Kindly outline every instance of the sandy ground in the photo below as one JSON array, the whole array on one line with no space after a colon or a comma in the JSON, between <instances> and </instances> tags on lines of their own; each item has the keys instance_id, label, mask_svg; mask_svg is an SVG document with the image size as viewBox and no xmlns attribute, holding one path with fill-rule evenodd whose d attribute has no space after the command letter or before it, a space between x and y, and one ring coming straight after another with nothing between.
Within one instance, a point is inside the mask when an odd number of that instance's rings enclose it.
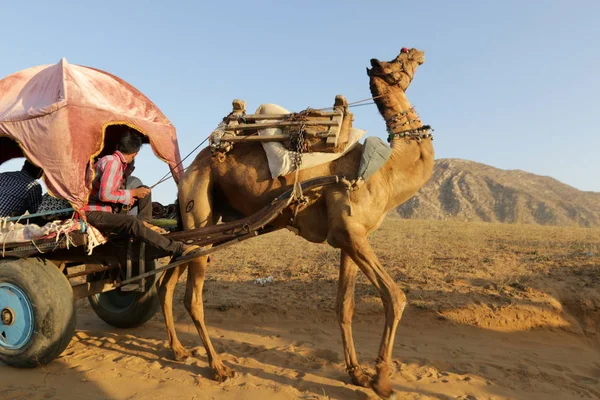
<instances>
[{"instance_id":1,"label":"sandy ground","mask_svg":"<svg viewBox=\"0 0 600 400\"><path fill-rule=\"evenodd\" d=\"M565 399L600 398L600 343L597 333L600 325L599 310L600 258L596 254L596 243L600 243L600 230L570 229L405 221L391 217L373 239L374 246L400 286L406 291L411 304L401 322L393 354L397 370L392 381L400 399ZM86 301L78 301L77 335L61 357L47 366L27 371L0 366L0 399L376 399L372 391L353 386L344 370L341 338L333 307L337 277L337 252L324 246L309 244L285 232L243 243L215 256L205 290L208 326L215 344L226 363L237 371L237 377L223 384L211 381L205 352L181 301L184 283L177 288L175 312L178 330L184 345L196 349L195 357L185 362L172 361L160 312L143 327L123 331L104 324L92 311ZM382 308L376 292L363 278L357 286L357 308L354 330L359 359L367 370L372 370L383 327ZM262 286L254 283L255 278L273 276L275 280Z\"/></svg>"}]
</instances>

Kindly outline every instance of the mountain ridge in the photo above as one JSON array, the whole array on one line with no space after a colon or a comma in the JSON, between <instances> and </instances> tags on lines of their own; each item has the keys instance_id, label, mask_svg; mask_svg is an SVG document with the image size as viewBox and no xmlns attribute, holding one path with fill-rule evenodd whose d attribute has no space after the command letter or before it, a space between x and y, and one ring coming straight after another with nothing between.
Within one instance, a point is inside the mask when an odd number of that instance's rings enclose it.
<instances>
[{"instance_id":1,"label":"mountain ridge","mask_svg":"<svg viewBox=\"0 0 600 400\"><path fill-rule=\"evenodd\" d=\"M600 193L580 190L559 181L553 177L538 175L518 169L504 170L474 161L453 158L437 159L431 178L413 197L396 209L397 213L404 218L433 219L454 219L466 221L476 221L510 223L524 223L544 225L596 227L600 226Z\"/></svg>"}]
</instances>

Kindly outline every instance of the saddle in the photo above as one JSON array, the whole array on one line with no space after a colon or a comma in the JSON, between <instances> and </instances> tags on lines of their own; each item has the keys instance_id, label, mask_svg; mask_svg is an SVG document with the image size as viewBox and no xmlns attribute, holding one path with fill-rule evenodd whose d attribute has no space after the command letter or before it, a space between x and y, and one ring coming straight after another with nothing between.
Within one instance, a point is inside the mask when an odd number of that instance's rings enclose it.
<instances>
[{"instance_id":1,"label":"saddle","mask_svg":"<svg viewBox=\"0 0 600 400\"><path fill-rule=\"evenodd\" d=\"M288 150L299 153L321 152L326 153L336 153L341 152L345 149L348 142L353 120L353 114L348 111L348 102L344 96L337 95L331 111L318 110L309 108L302 111L293 113L268 113L270 107L260 106L255 114L246 114L246 101L237 99L232 102L233 110L223 120L211 135L209 140L213 154L216 152L225 153L231 150L232 146L240 142L279 142ZM259 134L267 130L277 129L269 135Z\"/></svg>"}]
</instances>

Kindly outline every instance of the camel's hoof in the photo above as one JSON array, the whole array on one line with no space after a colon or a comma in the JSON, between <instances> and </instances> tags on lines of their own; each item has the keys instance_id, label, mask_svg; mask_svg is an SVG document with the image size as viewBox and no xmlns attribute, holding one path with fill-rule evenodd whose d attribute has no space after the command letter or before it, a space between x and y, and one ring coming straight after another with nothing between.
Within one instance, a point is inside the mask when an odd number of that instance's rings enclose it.
<instances>
[{"instance_id":1,"label":"camel's hoof","mask_svg":"<svg viewBox=\"0 0 600 400\"><path fill-rule=\"evenodd\" d=\"M174 360L182 362L186 361L188 358L192 357L192 353L188 350L184 348L180 348L182 349L173 350L173 356Z\"/></svg>"},{"instance_id":2,"label":"camel's hoof","mask_svg":"<svg viewBox=\"0 0 600 400\"><path fill-rule=\"evenodd\" d=\"M392 389L391 384L388 379L383 379L384 383L376 377L371 383L371 387L378 396L383 399L392 400L396 398L395 391Z\"/></svg>"},{"instance_id":3,"label":"camel's hoof","mask_svg":"<svg viewBox=\"0 0 600 400\"><path fill-rule=\"evenodd\" d=\"M212 369L213 378L215 381L222 382L226 381L226 380L234 377L235 376L235 372L230 368L224 365L225 364L221 364L218 366L213 366Z\"/></svg>"},{"instance_id":4,"label":"camel's hoof","mask_svg":"<svg viewBox=\"0 0 600 400\"><path fill-rule=\"evenodd\" d=\"M367 388L371 387L372 378L361 369L360 368L356 368L355 370L349 371L349 373L353 383L354 384L361 387Z\"/></svg>"}]
</instances>

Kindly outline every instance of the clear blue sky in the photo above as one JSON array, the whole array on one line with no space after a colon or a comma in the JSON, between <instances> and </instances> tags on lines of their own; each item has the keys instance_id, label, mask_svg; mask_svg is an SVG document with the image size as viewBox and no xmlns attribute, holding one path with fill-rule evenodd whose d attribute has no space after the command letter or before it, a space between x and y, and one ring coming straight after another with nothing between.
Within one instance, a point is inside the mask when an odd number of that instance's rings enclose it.
<instances>
[{"instance_id":1,"label":"clear blue sky","mask_svg":"<svg viewBox=\"0 0 600 400\"><path fill-rule=\"evenodd\" d=\"M35 65L55 63L65 56L70 62L107 70L133 84L157 104L177 128L183 156L207 136L229 110L232 98L246 99L250 111L262 103L277 103L293 111L330 106L336 94L343 94L351 101L370 97L365 69L371 59L392 60L403 46L425 50L426 62L419 70L407 94L425 123L435 127L437 158L463 158L505 169L519 169L552 177L583 190L600 191L600 139L598 123L600 104L600 1L371 1L168 1L29 1L3 1L0 11L3 44L0 59L0 77ZM137 162L136 175L150 185L168 170L147 148ZM355 126L369 131L370 135L384 136L385 126L374 106L355 108ZM164 203L174 200L176 187L170 182L155 188L154 198ZM20 166L13 161L0 166L2 171Z\"/></svg>"}]
</instances>

